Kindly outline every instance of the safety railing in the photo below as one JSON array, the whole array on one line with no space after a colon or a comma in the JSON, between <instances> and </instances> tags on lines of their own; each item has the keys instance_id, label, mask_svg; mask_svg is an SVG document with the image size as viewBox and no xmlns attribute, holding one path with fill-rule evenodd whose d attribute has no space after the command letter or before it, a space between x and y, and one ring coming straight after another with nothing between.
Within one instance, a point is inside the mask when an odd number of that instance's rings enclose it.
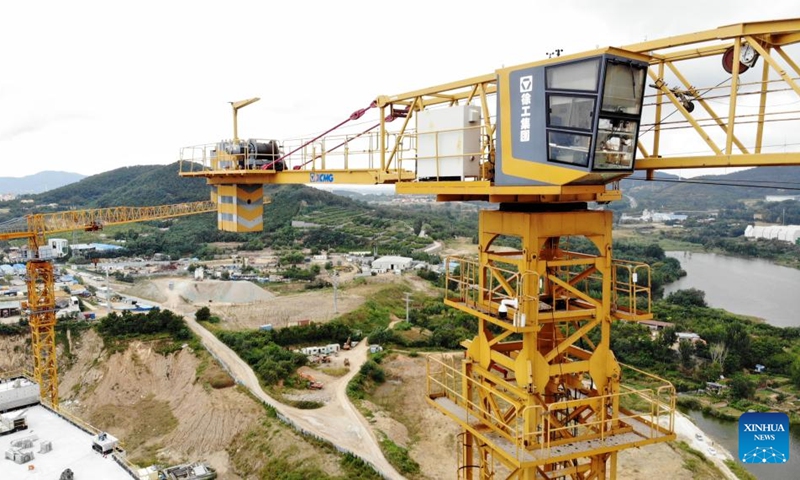
<instances>
[{"instance_id":1,"label":"safety railing","mask_svg":"<svg viewBox=\"0 0 800 480\"><path fill-rule=\"evenodd\" d=\"M483 434L483 440L497 444L493 450L502 450L520 462L536 458L542 459L554 456L553 448L582 441L606 441L618 435L628 435L621 443L633 443L671 439L674 431L675 389L669 382L629 366L623 366L623 372L635 372L639 383L635 385L622 385L618 393L593 396L582 396L551 403L546 406L538 405L522 406L524 399L516 398L491 382L482 383L465 375L462 367L451 360L429 356L427 360L427 394L435 405L446 413L454 414L465 426ZM503 405L519 405L513 416L503 415L487 409L484 405ZM435 400L445 398L457 406L458 412ZM591 412L588 416L570 415L575 411ZM482 402L480 398L493 397L493 402ZM566 425L563 418L570 418Z\"/></svg>"},{"instance_id":2,"label":"safety railing","mask_svg":"<svg viewBox=\"0 0 800 480\"><path fill-rule=\"evenodd\" d=\"M512 447L512 452L508 452L515 458L521 458L525 449L522 440L524 436L524 418L518 415L508 419L498 412L487 409L480 400L481 395L496 395L503 396L507 399L506 403L519 405L519 401L501 392L496 392L492 388L464 375L460 368L442 359L430 355L427 359L427 388L428 396L440 408L434 401L438 398L447 398L461 409L460 420L467 426L475 427L480 425L489 427L490 432L497 435L509 443ZM465 396L465 392L473 392L471 397ZM535 407L541 412L542 407ZM498 406L497 401L491 403Z\"/></svg>"},{"instance_id":3,"label":"safety railing","mask_svg":"<svg viewBox=\"0 0 800 480\"><path fill-rule=\"evenodd\" d=\"M613 289L612 310L630 320L642 319L649 319L651 315L651 270L649 265L642 263L623 260L614 260L612 281Z\"/></svg>"},{"instance_id":4,"label":"safety railing","mask_svg":"<svg viewBox=\"0 0 800 480\"><path fill-rule=\"evenodd\" d=\"M382 171L388 173L415 172L419 180L459 180L481 177L481 164L489 157L486 145L487 134L483 125L421 133L410 128L402 132L386 132L381 139L379 123L361 132L341 134L329 134L321 137L289 139L284 141L255 139L239 140L226 140L216 143L184 147L179 152L179 173L262 171L267 174L288 171L322 172L339 170L352 171Z\"/></svg>"},{"instance_id":5,"label":"safety railing","mask_svg":"<svg viewBox=\"0 0 800 480\"><path fill-rule=\"evenodd\" d=\"M613 259L611 271L611 312L627 319L649 319L651 315L651 267L645 263ZM603 277L601 272L592 267L596 257L587 255L570 252L570 257L554 261L548 261L548 266L558 267L555 275L588 297L597 300L602 300L602 287ZM582 258L584 265L578 265Z\"/></svg>"},{"instance_id":6,"label":"safety railing","mask_svg":"<svg viewBox=\"0 0 800 480\"><path fill-rule=\"evenodd\" d=\"M417 132L417 147L416 164L417 178L422 181L459 180L470 178L479 178L481 174L481 162L485 155L481 140L483 133L483 126L477 125L472 127L448 129L444 129L430 132Z\"/></svg>"},{"instance_id":7,"label":"safety railing","mask_svg":"<svg viewBox=\"0 0 800 480\"><path fill-rule=\"evenodd\" d=\"M460 304L474 311L493 316L496 320L514 327L523 327L534 324L537 320L540 306L538 296L526 293L529 287L536 288L539 283L539 275L535 272L520 272L492 265L481 265L478 260L464 257L452 256L445 259L447 295L444 303Z\"/></svg>"}]
</instances>

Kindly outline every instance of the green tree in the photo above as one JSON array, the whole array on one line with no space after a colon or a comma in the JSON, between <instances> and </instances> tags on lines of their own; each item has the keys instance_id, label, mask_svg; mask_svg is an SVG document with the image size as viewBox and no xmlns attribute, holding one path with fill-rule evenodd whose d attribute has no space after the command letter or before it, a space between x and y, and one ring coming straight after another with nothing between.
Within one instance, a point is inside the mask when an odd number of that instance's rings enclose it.
<instances>
[{"instance_id":1,"label":"green tree","mask_svg":"<svg viewBox=\"0 0 800 480\"><path fill-rule=\"evenodd\" d=\"M672 347L677 340L677 332L675 327L667 327L660 332L659 339L662 344L668 347Z\"/></svg>"},{"instance_id":2,"label":"green tree","mask_svg":"<svg viewBox=\"0 0 800 480\"><path fill-rule=\"evenodd\" d=\"M800 388L800 357L796 357L790 367L790 376L793 382L796 387Z\"/></svg>"},{"instance_id":3,"label":"green tree","mask_svg":"<svg viewBox=\"0 0 800 480\"><path fill-rule=\"evenodd\" d=\"M732 377L731 378L729 383L731 395L734 399L748 399L754 396L756 389L756 384L752 380L741 374L737 374Z\"/></svg>"},{"instance_id":4,"label":"green tree","mask_svg":"<svg viewBox=\"0 0 800 480\"><path fill-rule=\"evenodd\" d=\"M695 288L686 289L678 290L669 294L666 298L666 301L670 303L687 307L693 306L702 307L706 307L708 306L705 300L705 292Z\"/></svg>"},{"instance_id":5,"label":"green tree","mask_svg":"<svg viewBox=\"0 0 800 480\"><path fill-rule=\"evenodd\" d=\"M207 321L210 319L211 315L210 309L206 306L205 306L203 307L202 307L196 311L195 316L196 321L200 322Z\"/></svg>"},{"instance_id":6,"label":"green tree","mask_svg":"<svg viewBox=\"0 0 800 480\"><path fill-rule=\"evenodd\" d=\"M690 341L685 339L681 339L679 343L678 349L681 361L681 365L686 369L691 369L694 365L694 361L693 357L695 350L693 343Z\"/></svg>"}]
</instances>

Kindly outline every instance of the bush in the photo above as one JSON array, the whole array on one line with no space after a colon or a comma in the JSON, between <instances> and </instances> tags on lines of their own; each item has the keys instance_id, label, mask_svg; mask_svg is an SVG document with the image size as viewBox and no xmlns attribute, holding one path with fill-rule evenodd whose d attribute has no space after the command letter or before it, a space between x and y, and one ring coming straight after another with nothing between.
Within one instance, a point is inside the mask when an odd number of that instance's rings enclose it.
<instances>
[{"instance_id":1,"label":"bush","mask_svg":"<svg viewBox=\"0 0 800 480\"><path fill-rule=\"evenodd\" d=\"M195 316L196 321L200 322L207 321L210 319L211 315L210 309L208 307L204 306L205 307L202 307L196 311Z\"/></svg>"},{"instance_id":2,"label":"bush","mask_svg":"<svg viewBox=\"0 0 800 480\"><path fill-rule=\"evenodd\" d=\"M705 300L705 292L695 288L686 289L678 290L669 294L666 298L666 301L670 303L687 307L693 306L700 307L706 307L708 306Z\"/></svg>"},{"instance_id":3,"label":"bush","mask_svg":"<svg viewBox=\"0 0 800 480\"><path fill-rule=\"evenodd\" d=\"M155 308L144 314L134 314L125 310L121 315L113 312L102 319L98 326L98 332L105 338L120 338L140 335L169 334L175 338L182 340L191 338L191 334L182 317L168 310L162 310Z\"/></svg>"}]
</instances>

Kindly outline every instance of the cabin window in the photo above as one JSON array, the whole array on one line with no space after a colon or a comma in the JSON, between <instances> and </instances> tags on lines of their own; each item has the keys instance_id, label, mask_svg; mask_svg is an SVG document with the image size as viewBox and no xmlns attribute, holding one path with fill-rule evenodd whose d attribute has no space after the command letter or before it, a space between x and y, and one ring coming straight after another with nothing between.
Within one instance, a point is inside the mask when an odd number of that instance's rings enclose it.
<instances>
[{"instance_id":1,"label":"cabin window","mask_svg":"<svg viewBox=\"0 0 800 480\"><path fill-rule=\"evenodd\" d=\"M600 67L600 58L595 58L590 60L575 62L546 68L546 88L549 89L587 91L593 92L597 91L598 80Z\"/></svg>"},{"instance_id":2,"label":"cabin window","mask_svg":"<svg viewBox=\"0 0 800 480\"><path fill-rule=\"evenodd\" d=\"M629 64L609 61L606 68L605 83L603 93L602 112L639 115L641 109L645 72L643 68L635 67Z\"/></svg>"},{"instance_id":3,"label":"cabin window","mask_svg":"<svg viewBox=\"0 0 800 480\"><path fill-rule=\"evenodd\" d=\"M632 120L614 119L601 118L598 123L597 138L594 161L594 168L606 170L627 170L632 168L635 151L638 123Z\"/></svg>"},{"instance_id":4,"label":"cabin window","mask_svg":"<svg viewBox=\"0 0 800 480\"><path fill-rule=\"evenodd\" d=\"M548 156L550 161L575 165L586 167L588 165L591 140L591 136L586 134L578 134L574 133L548 130Z\"/></svg>"},{"instance_id":5,"label":"cabin window","mask_svg":"<svg viewBox=\"0 0 800 480\"><path fill-rule=\"evenodd\" d=\"M589 97L558 95L550 95L548 98L548 126L553 127L559 127L584 130L588 131L592 129L592 118L595 107L595 101L594 97Z\"/></svg>"}]
</instances>

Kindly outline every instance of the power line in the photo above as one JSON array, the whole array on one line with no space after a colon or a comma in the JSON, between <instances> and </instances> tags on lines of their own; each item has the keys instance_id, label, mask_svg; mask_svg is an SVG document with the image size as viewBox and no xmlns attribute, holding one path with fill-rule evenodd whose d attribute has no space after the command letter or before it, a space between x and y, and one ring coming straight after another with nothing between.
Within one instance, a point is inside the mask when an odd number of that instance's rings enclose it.
<instances>
[{"instance_id":1,"label":"power line","mask_svg":"<svg viewBox=\"0 0 800 480\"><path fill-rule=\"evenodd\" d=\"M626 180L637 181L641 181L671 183L696 184L701 185L731 186L734 187L760 188L769 189L777 189L795 191L800 191L800 184L796 183L792 183L793 185L797 185L797 187L783 187L768 185L758 185L751 183L737 183L708 181L701 181L686 179L679 180L667 179L654 179L650 180L637 178L629 178Z\"/></svg>"}]
</instances>

